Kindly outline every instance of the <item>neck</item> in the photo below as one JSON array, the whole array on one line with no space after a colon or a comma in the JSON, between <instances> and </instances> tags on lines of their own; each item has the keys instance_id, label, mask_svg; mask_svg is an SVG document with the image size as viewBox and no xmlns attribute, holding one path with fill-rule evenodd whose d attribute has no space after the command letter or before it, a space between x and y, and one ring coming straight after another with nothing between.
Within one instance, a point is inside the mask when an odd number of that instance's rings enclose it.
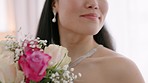
<instances>
[{"instance_id":1,"label":"neck","mask_svg":"<svg viewBox=\"0 0 148 83\"><path fill-rule=\"evenodd\" d=\"M71 60L74 60L79 57L83 55L93 48L95 48L97 45L98 44L94 41L93 36L94 35L86 35L84 36L72 33L65 33L67 34L64 33L60 33L60 37L61 45L67 48L69 52L68 51L69 56L73 59Z\"/></svg>"}]
</instances>

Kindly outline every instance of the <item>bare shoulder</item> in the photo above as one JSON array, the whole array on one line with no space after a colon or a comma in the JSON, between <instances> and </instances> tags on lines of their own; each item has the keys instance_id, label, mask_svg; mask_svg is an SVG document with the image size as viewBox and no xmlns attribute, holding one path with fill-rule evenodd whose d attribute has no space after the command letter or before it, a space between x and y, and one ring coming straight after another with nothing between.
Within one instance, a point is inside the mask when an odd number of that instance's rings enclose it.
<instances>
[{"instance_id":1,"label":"bare shoulder","mask_svg":"<svg viewBox=\"0 0 148 83\"><path fill-rule=\"evenodd\" d=\"M106 76L111 76L114 80L114 78L118 78L119 83L144 83L144 81L140 72L136 64L130 59L126 57L115 52L103 47L102 47L99 49L100 51L101 52L97 51L100 53L95 53L100 55L100 56L96 58L96 61L99 66L98 65L99 70L101 67L102 71L102 72L106 72Z\"/></svg>"}]
</instances>

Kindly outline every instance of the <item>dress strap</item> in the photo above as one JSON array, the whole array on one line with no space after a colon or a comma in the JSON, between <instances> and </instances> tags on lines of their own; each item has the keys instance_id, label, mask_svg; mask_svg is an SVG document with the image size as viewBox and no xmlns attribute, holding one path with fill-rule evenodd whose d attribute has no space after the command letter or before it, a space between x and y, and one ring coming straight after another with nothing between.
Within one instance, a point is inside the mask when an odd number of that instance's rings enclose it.
<instances>
[{"instance_id":1,"label":"dress strap","mask_svg":"<svg viewBox=\"0 0 148 83\"><path fill-rule=\"evenodd\" d=\"M89 51L85 54L77 58L77 59L70 63L69 67L70 65L70 69L71 68L75 66L76 66L85 59L93 55L97 50L97 48L100 46L98 46L94 48Z\"/></svg>"}]
</instances>

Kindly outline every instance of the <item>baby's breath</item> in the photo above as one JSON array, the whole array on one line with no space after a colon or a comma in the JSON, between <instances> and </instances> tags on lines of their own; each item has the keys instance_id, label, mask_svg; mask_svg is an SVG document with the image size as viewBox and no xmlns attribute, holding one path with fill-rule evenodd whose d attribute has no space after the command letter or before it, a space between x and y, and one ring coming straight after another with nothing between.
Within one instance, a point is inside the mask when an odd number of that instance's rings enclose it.
<instances>
[{"instance_id":1,"label":"baby's breath","mask_svg":"<svg viewBox=\"0 0 148 83\"><path fill-rule=\"evenodd\" d=\"M13 52L14 52L14 61L20 60L19 59L19 57L24 55L25 51L24 52L25 47L28 47L32 49L32 51L36 50L36 47L38 50L38 47L40 51L44 51L43 48L47 46L47 40L40 40L40 39L38 36L37 38L33 40L29 40L25 39L24 41L19 41L21 42L16 41L15 37L14 37L10 35L6 36L7 40L6 41L6 46L5 48ZM83 76L80 74L82 73L78 73L78 75L74 74L74 68L69 68L69 65L65 65L61 67L60 68L59 64L58 64L54 66L46 69L46 75L42 81L44 82L42 83L45 83L44 80L44 79L49 81L46 81L46 83L74 83L72 82L79 77ZM61 62L65 59L62 59L60 63L61 65ZM50 62L50 65L54 63L52 62ZM24 83L23 81L20 83ZM2 83L1 80L0 83Z\"/></svg>"},{"instance_id":2,"label":"baby's breath","mask_svg":"<svg viewBox=\"0 0 148 83\"><path fill-rule=\"evenodd\" d=\"M78 78L78 76L81 77L79 76L81 75L77 75L73 73L74 69L75 68L71 68L69 71L68 68L70 66L66 65L61 68L60 67L56 69L55 67L55 69L51 69L52 72L49 72L52 73L50 77L50 74L48 78L50 78L51 79L53 83L73 83L74 80ZM49 74L50 73L48 73L48 74ZM79 72L79 74L80 74L80 73Z\"/></svg>"}]
</instances>

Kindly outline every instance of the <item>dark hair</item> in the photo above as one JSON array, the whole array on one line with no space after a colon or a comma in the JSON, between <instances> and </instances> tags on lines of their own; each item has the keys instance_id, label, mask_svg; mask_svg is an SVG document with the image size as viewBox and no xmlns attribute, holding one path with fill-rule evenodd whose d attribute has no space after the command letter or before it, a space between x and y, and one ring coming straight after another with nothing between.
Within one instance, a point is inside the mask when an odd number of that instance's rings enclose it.
<instances>
[{"instance_id":1,"label":"dark hair","mask_svg":"<svg viewBox=\"0 0 148 83\"><path fill-rule=\"evenodd\" d=\"M46 40L49 42L46 44L50 45L48 44L54 44L52 43L60 45L60 39L59 35L58 24L57 22L53 23L52 20L54 16L52 10L52 5L54 0L46 0L46 1L44 5L40 20L39 22L38 29L36 37L39 37L41 39ZM106 47L112 50L115 50L113 46L113 44L111 40L111 38L105 26L103 26L103 28L95 35L94 36L94 40L99 44L101 44Z\"/></svg>"},{"instance_id":2,"label":"dark hair","mask_svg":"<svg viewBox=\"0 0 148 83\"><path fill-rule=\"evenodd\" d=\"M105 25L104 25L100 31L95 35L94 36L94 40L99 44L101 44L106 47L110 49L115 51L114 44L112 40L112 38Z\"/></svg>"}]
</instances>

